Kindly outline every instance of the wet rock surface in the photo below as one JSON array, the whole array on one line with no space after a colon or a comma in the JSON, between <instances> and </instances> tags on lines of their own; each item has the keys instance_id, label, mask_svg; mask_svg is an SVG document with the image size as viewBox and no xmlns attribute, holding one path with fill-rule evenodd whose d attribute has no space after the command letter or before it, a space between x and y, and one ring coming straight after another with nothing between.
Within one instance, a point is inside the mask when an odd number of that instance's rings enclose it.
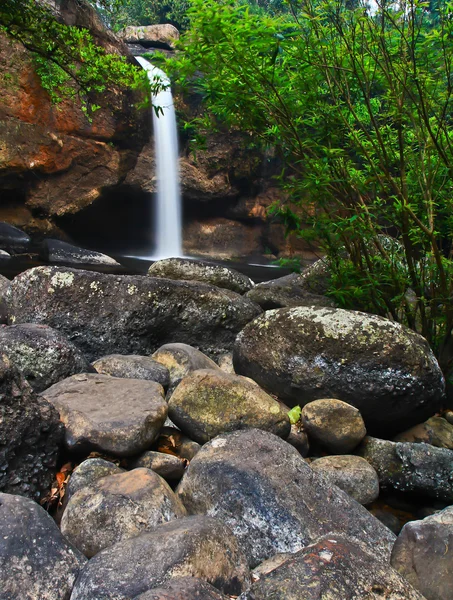
<instances>
[{"instance_id":1,"label":"wet rock surface","mask_svg":"<svg viewBox=\"0 0 453 600\"><path fill-rule=\"evenodd\" d=\"M42 396L55 406L65 427L65 443L68 449L79 452L96 450L104 451L117 456L129 456L145 450L155 439L167 416L167 409L162 386L151 381L115 378L98 374L85 374L73 376L58 383L44 391ZM125 398L127 398L127 410L125 410Z\"/></svg>"},{"instance_id":2,"label":"wet rock surface","mask_svg":"<svg viewBox=\"0 0 453 600\"><path fill-rule=\"evenodd\" d=\"M444 396L444 380L437 362L426 341L416 333L392 321L363 313L330 308L298 307L268 311L247 325L238 336L234 348L234 366L237 373L251 377L265 389L290 405L303 404L321 398L337 398L358 408L370 432L396 433L432 415L439 407Z\"/></svg>"},{"instance_id":3,"label":"wet rock surface","mask_svg":"<svg viewBox=\"0 0 453 600\"><path fill-rule=\"evenodd\" d=\"M233 535L227 526L216 519L205 517L186 517L159 526L153 531L119 543L101 552L91 559L76 582L71 600L94 598L98 600L128 600L159 586L170 579L189 576L203 579L227 595L239 595L249 585L249 572L244 558Z\"/></svg>"},{"instance_id":4,"label":"wet rock surface","mask_svg":"<svg viewBox=\"0 0 453 600\"><path fill-rule=\"evenodd\" d=\"M367 505L374 501L379 495L379 481L377 473L369 463L364 459L360 457L352 455L344 455L340 456L329 456L318 458L310 463L311 468L322 474L328 482L337 486L362 505Z\"/></svg>"},{"instance_id":5,"label":"wet rock surface","mask_svg":"<svg viewBox=\"0 0 453 600\"><path fill-rule=\"evenodd\" d=\"M453 573L452 569L453 555L453 507L449 507L420 521L414 521L406 524L397 539L392 552L391 564L412 586L420 591L427 600L450 600L453 596Z\"/></svg>"},{"instance_id":6,"label":"wet rock surface","mask_svg":"<svg viewBox=\"0 0 453 600\"><path fill-rule=\"evenodd\" d=\"M332 454L350 453L362 440L366 434L366 428L362 417L357 409L349 404L335 399L321 399L309 403L302 408L301 422L309 438L315 441Z\"/></svg>"},{"instance_id":7,"label":"wet rock surface","mask_svg":"<svg viewBox=\"0 0 453 600\"><path fill-rule=\"evenodd\" d=\"M231 527L247 557L251 568L277 553L295 552L314 541L320 536L331 531L340 531L369 545L377 555L388 559L394 539L393 534L362 507L338 488L327 483L308 465L294 448L273 434L255 429L227 434L219 436L204 446L191 462L177 490L189 513L213 515L222 520Z\"/></svg>"},{"instance_id":8,"label":"wet rock surface","mask_svg":"<svg viewBox=\"0 0 453 600\"><path fill-rule=\"evenodd\" d=\"M407 443L398 443L370 437L366 437L357 452L371 464L378 474L381 488L406 492L412 492L453 503L453 451L425 444Z\"/></svg>"},{"instance_id":9,"label":"wet rock surface","mask_svg":"<svg viewBox=\"0 0 453 600\"><path fill-rule=\"evenodd\" d=\"M240 294L244 294L253 288L254 284L250 278L234 269L208 262L178 258L170 258L157 261L150 266L148 273L150 276L193 281L201 281L222 288L229 289Z\"/></svg>"},{"instance_id":10,"label":"wet rock surface","mask_svg":"<svg viewBox=\"0 0 453 600\"><path fill-rule=\"evenodd\" d=\"M46 324L59 330L78 346L90 361L109 354L131 354L149 355L163 344L176 340L198 346L203 350L219 353L230 350L239 331L260 312L260 308L249 300L233 292L198 282L178 281L140 276L117 276L59 267L37 267L23 273L14 279L8 293L8 323L13 324L28 322Z\"/></svg>"},{"instance_id":11,"label":"wet rock surface","mask_svg":"<svg viewBox=\"0 0 453 600\"><path fill-rule=\"evenodd\" d=\"M25 252L30 249L31 240L30 236L20 229L6 222L0 222L0 248L10 254L15 254Z\"/></svg>"},{"instance_id":12,"label":"wet rock surface","mask_svg":"<svg viewBox=\"0 0 453 600\"><path fill-rule=\"evenodd\" d=\"M67 539L89 559L101 550L121 541L134 537L145 531L150 531L160 524L186 515L186 510L165 481L150 469L140 468L127 472L109 475L79 490L71 496L63 515L60 529Z\"/></svg>"},{"instance_id":13,"label":"wet rock surface","mask_svg":"<svg viewBox=\"0 0 453 600\"><path fill-rule=\"evenodd\" d=\"M0 326L0 346L2 350L8 357L12 364L19 369L36 392L41 392L52 385L74 374L90 371L91 369L88 362L77 347L58 331L47 326L34 324L22 324L9 326Z\"/></svg>"},{"instance_id":14,"label":"wet rock surface","mask_svg":"<svg viewBox=\"0 0 453 600\"><path fill-rule=\"evenodd\" d=\"M254 383L242 377L225 373L220 370L196 370L184 378L173 393L169 401L169 417L183 432L198 443L203 444L221 433L250 428L262 429L283 437L289 436L290 424L287 412L283 410L280 404Z\"/></svg>"},{"instance_id":15,"label":"wet rock surface","mask_svg":"<svg viewBox=\"0 0 453 600\"><path fill-rule=\"evenodd\" d=\"M360 600L367 598L385 598L389 600L423 600L423 596L409 585L405 579L385 562L380 560L362 545L338 534L330 534L295 554L280 566L269 572L252 585L250 590L241 596L241 600L298 600Z\"/></svg>"},{"instance_id":16,"label":"wet rock surface","mask_svg":"<svg viewBox=\"0 0 453 600\"><path fill-rule=\"evenodd\" d=\"M122 267L119 263L111 257L99 252L83 248L55 239L46 239L43 243L41 253L46 260L51 263L62 263L74 265L101 265L113 267Z\"/></svg>"},{"instance_id":17,"label":"wet rock surface","mask_svg":"<svg viewBox=\"0 0 453 600\"><path fill-rule=\"evenodd\" d=\"M12 494L18 494L37 499L47 492L53 479L64 432L56 410L50 403L35 394L18 370L13 367L5 355L0 355L0 491Z\"/></svg>"},{"instance_id":18,"label":"wet rock surface","mask_svg":"<svg viewBox=\"0 0 453 600\"><path fill-rule=\"evenodd\" d=\"M29 499L19 496L0 493L0 526L1 532L0 547L0 596L5 599L40 600L51 598L57 600L67 600L77 576L87 561L85 557L64 538L52 518L36 503Z\"/></svg>"},{"instance_id":19,"label":"wet rock surface","mask_svg":"<svg viewBox=\"0 0 453 600\"><path fill-rule=\"evenodd\" d=\"M92 366L98 373L120 378L143 379L157 382L167 389L170 381L170 377L168 369L158 362L147 356L127 355L110 355L98 359L92 363Z\"/></svg>"}]
</instances>

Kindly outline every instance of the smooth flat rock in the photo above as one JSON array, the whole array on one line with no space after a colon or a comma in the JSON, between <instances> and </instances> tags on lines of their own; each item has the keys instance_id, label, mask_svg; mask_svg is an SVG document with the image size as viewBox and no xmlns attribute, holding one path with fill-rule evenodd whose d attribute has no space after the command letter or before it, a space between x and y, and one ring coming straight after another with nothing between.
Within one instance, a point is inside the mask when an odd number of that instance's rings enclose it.
<instances>
[{"instance_id":1,"label":"smooth flat rock","mask_svg":"<svg viewBox=\"0 0 453 600\"><path fill-rule=\"evenodd\" d=\"M228 374L220 370L203 369L190 373L179 384L170 398L168 408L170 418L181 431L202 445L221 433L249 428L263 429L285 438L290 434L290 422L287 413L280 404L254 383L241 376Z\"/></svg>"},{"instance_id":2,"label":"smooth flat rock","mask_svg":"<svg viewBox=\"0 0 453 600\"><path fill-rule=\"evenodd\" d=\"M448 502L453 502L453 451L421 443L398 443L370 437L366 437L357 452L371 464L378 474L380 487L385 490L395 490L403 492L412 492L428 496Z\"/></svg>"},{"instance_id":3,"label":"smooth flat rock","mask_svg":"<svg viewBox=\"0 0 453 600\"><path fill-rule=\"evenodd\" d=\"M11 362L19 369L36 392L41 392L56 383L74 374L90 371L89 363L77 347L58 331L45 325L29 324L21 324L9 326L0 326L0 346Z\"/></svg>"},{"instance_id":4,"label":"smooth flat rock","mask_svg":"<svg viewBox=\"0 0 453 600\"><path fill-rule=\"evenodd\" d=\"M244 294L253 288L254 284L250 278L243 274L233 269L213 263L181 258L169 258L157 261L150 266L148 273L150 276L193 281L201 281L213 285L217 287L229 289L240 294Z\"/></svg>"},{"instance_id":5,"label":"smooth flat rock","mask_svg":"<svg viewBox=\"0 0 453 600\"><path fill-rule=\"evenodd\" d=\"M71 496L62 517L60 529L67 539L89 559L102 550L118 542L134 537L145 531L153 530L157 525L186 515L185 508L165 481L150 469L139 468L131 471L109 475L96 481L89 487L84 487Z\"/></svg>"},{"instance_id":6,"label":"smooth flat rock","mask_svg":"<svg viewBox=\"0 0 453 600\"><path fill-rule=\"evenodd\" d=\"M82 462L75 468L70 477L66 490L65 497L69 499L76 492L85 487L91 488L98 480L110 475L123 473L124 470L113 463L100 458L91 458Z\"/></svg>"},{"instance_id":7,"label":"smooth flat rock","mask_svg":"<svg viewBox=\"0 0 453 600\"><path fill-rule=\"evenodd\" d=\"M227 595L239 595L249 584L249 570L235 538L228 527L216 519L206 517L194 516L180 519L158 526L155 530L118 543L98 553L87 565L76 582L71 600L128 600L161 585L174 578L190 576L205 580Z\"/></svg>"},{"instance_id":8,"label":"smooth flat rock","mask_svg":"<svg viewBox=\"0 0 453 600\"><path fill-rule=\"evenodd\" d=\"M0 356L0 491L27 496L36 500L47 493L54 478L60 447L63 442L64 431L59 419L58 413L50 403L35 394L20 372L13 366L5 355Z\"/></svg>"},{"instance_id":9,"label":"smooth flat rock","mask_svg":"<svg viewBox=\"0 0 453 600\"><path fill-rule=\"evenodd\" d=\"M412 586L420 591L427 600L451 600L453 596L453 507L449 507L420 521L413 521L406 524L399 535L392 551L391 564Z\"/></svg>"},{"instance_id":10,"label":"smooth flat rock","mask_svg":"<svg viewBox=\"0 0 453 600\"><path fill-rule=\"evenodd\" d=\"M223 594L210 584L200 579L192 577L183 577L171 580L159 588L155 588L136 597L134 600L228 600L228 597Z\"/></svg>"},{"instance_id":11,"label":"smooth flat rock","mask_svg":"<svg viewBox=\"0 0 453 600\"><path fill-rule=\"evenodd\" d=\"M116 378L99 374L75 375L52 386L43 392L43 397L53 404L58 411L65 426L65 442L68 450L81 452L102 451L118 456L131 456L147 449L155 439L167 416L167 407L162 386L152 381Z\"/></svg>"},{"instance_id":12,"label":"smooth flat rock","mask_svg":"<svg viewBox=\"0 0 453 600\"><path fill-rule=\"evenodd\" d=\"M31 241L30 237L23 231L16 227L4 222L0 222L0 248L10 254L14 254L26 252L29 249Z\"/></svg>"},{"instance_id":13,"label":"smooth flat rock","mask_svg":"<svg viewBox=\"0 0 453 600\"><path fill-rule=\"evenodd\" d=\"M201 369L210 369L214 370L219 369L218 365L208 357L197 349L187 344L179 343L171 343L161 346L152 356L153 359L168 369L170 376L170 391L172 392L184 377L193 371Z\"/></svg>"},{"instance_id":14,"label":"smooth flat rock","mask_svg":"<svg viewBox=\"0 0 453 600\"><path fill-rule=\"evenodd\" d=\"M133 468L144 468L152 470L161 477L168 481L179 481L182 477L188 463L187 459L183 459L173 455L161 452L149 451L143 454L132 463Z\"/></svg>"},{"instance_id":15,"label":"smooth flat rock","mask_svg":"<svg viewBox=\"0 0 453 600\"><path fill-rule=\"evenodd\" d=\"M333 308L312 307L285 308L268 311L247 325L237 337L233 354L234 367L237 373L250 377L265 389L291 406L304 404L322 398L336 398L354 406L360 411L368 431L394 434L429 417L438 410L444 398L445 384L441 370L425 339L404 326L384 318L359 312Z\"/></svg>"},{"instance_id":16,"label":"smooth flat rock","mask_svg":"<svg viewBox=\"0 0 453 600\"><path fill-rule=\"evenodd\" d=\"M180 281L142 276L113 275L60 267L42 267L33 268L17 276L12 282L7 295L8 311L8 323L13 324L28 322L46 324L59 330L78 346L90 361L109 354L135 354L148 356L164 344L176 341L199 347L204 352L218 354L230 351L238 332L261 311L259 306L234 292L199 282Z\"/></svg>"},{"instance_id":17,"label":"smooth flat rock","mask_svg":"<svg viewBox=\"0 0 453 600\"><path fill-rule=\"evenodd\" d=\"M102 253L82 248L59 240L51 239L46 239L43 243L43 254L46 260L52 263L62 263L74 265L101 265L113 267L122 267L119 263L111 257Z\"/></svg>"},{"instance_id":18,"label":"smooth flat rock","mask_svg":"<svg viewBox=\"0 0 453 600\"><path fill-rule=\"evenodd\" d=\"M0 493L0 597L5 600L67 600L77 576L87 561L85 557L64 538L54 521L45 510L32 500L19 496Z\"/></svg>"},{"instance_id":19,"label":"smooth flat rock","mask_svg":"<svg viewBox=\"0 0 453 600\"><path fill-rule=\"evenodd\" d=\"M362 417L358 409L351 405L336 399L320 399L307 404L302 408L301 422L310 440L316 441L329 452L335 454L350 453L362 440L366 434L366 428Z\"/></svg>"},{"instance_id":20,"label":"smooth flat rock","mask_svg":"<svg viewBox=\"0 0 453 600\"><path fill-rule=\"evenodd\" d=\"M387 600L423 600L423 596L417 591L397 572L385 562L380 560L364 546L344 536L336 534L330 534L297 553L281 565L261 577L257 582L253 583L249 591L240 596L240 600L375 600L383 598Z\"/></svg>"},{"instance_id":21,"label":"smooth flat rock","mask_svg":"<svg viewBox=\"0 0 453 600\"><path fill-rule=\"evenodd\" d=\"M273 434L255 429L220 435L204 446L193 459L177 490L189 513L213 515L230 525L252 568L277 553L296 552L328 532L337 531L363 541L371 547L376 554L388 560L395 536L365 509L337 487L328 483L311 468L294 448Z\"/></svg>"},{"instance_id":22,"label":"smooth flat rock","mask_svg":"<svg viewBox=\"0 0 453 600\"><path fill-rule=\"evenodd\" d=\"M157 382L165 388L169 387L170 379L169 372L167 368L150 357L146 356L128 355L116 355L104 356L93 362L92 366L98 373L120 378L143 379Z\"/></svg>"},{"instance_id":23,"label":"smooth flat rock","mask_svg":"<svg viewBox=\"0 0 453 600\"><path fill-rule=\"evenodd\" d=\"M379 495L379 481L377 473L371 465L363 458L353 455L342 455L338 456L325 456L312 461L310 467L319 472L331 483L337 486L362 505L367 505L376 500Z\"/></svg>"}]
</instances>

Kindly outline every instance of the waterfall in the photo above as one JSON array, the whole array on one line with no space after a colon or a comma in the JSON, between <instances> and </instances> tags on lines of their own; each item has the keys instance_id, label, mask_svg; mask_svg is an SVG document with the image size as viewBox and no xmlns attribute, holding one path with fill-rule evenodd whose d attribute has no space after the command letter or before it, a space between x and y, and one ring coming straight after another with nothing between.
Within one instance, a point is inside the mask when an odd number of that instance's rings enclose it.
<instances>
[{"instance_id":1,"label":"waterfall","mask_svg":"<svg viewBox=\"0 0 453 600\"><path fill-rule=\"evenodd\" d=\"M155 260L163 258L182 256L182 223L181 198L178 163L178 146L176 120L175 112L169 79L163 71L154 66L141 56L135 58L147 72L148 78L152 84L160 80L166 87L156 95L151 95L156 167L157 189L157 203L155 223L155 232L156 248L151 258ZM158 116L154 107L160 107Z\"/></svg>"}]
</instances>

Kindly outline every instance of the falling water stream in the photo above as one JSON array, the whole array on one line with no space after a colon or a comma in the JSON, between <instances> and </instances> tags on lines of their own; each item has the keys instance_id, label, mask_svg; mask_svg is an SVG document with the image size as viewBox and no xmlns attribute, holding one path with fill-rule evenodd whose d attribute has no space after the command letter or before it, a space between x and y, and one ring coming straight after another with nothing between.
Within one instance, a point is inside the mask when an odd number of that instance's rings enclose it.
<instances>
[{"instance_id":1,"label":"falling water stream","mask_svg":"<svg viewBox=\"0 0 453 600\"><path fill-rule=\"evenodd\" d=\"M155 236L156 244L154 252L149 258L156 260L164 258L182 256L182 223L181 198L178 163L178 144L175 112L169 79L163 71L154 66L141 56L135 58L147 72L149 80L152 84L159 80L165 85L165 89L161 91L156 95L151 95L156 166L157 192L157 201L155 225ZM155 107L161 108L156 115Z\"/></svg>"}]
</instances>

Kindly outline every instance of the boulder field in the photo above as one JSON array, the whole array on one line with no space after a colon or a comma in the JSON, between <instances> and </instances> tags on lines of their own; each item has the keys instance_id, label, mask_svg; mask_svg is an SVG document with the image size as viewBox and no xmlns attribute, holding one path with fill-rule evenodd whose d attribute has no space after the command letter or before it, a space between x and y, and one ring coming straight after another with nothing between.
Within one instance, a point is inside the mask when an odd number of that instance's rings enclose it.
<instances>
[{"instance_id":1,"label":"boulder field","mask_svg":"<svg viewBox=\"0 0 453 600\"><path fill-rule=\"evenodd\" d=\"M0 325L0 597L9 600L232 600L378 600L450 600L453 596L453 442L452 411L443 411L444 379L435 358L423 338L388 319L336 308L323 301L322 290L311 291L303 274L268 287L283 307L261 312L271 297L252 293L259 288L241 277L180 259L166 263L169 270L142 276L108 275L60 267L37 267L23 273L1 288L0 301L7 324Z\"/></svg>"}]
</instances>

